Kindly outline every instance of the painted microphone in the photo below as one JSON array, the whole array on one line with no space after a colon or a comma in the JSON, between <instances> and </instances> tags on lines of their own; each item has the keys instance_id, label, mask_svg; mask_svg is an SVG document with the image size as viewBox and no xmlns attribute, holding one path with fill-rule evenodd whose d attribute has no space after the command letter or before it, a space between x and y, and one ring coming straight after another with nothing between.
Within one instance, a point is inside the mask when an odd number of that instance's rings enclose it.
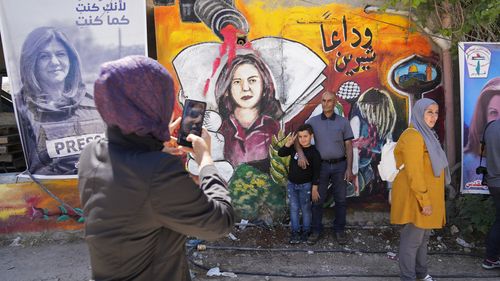
<instances>
[{"instance_id":1,"label":"painted microphone","mask_svg":"<svg viewBox=\"0 0 500 281\"><path fill-rule=\"evenodd\" d=\"M246 35L249 31L249 26L245 17L234 7L229 4L224 0L197 0L194 6L194 10L199 19L205 23L221 40L225 40L220 30L229 25L232 25L238 30Z\"/></svg>"}]
</instances>

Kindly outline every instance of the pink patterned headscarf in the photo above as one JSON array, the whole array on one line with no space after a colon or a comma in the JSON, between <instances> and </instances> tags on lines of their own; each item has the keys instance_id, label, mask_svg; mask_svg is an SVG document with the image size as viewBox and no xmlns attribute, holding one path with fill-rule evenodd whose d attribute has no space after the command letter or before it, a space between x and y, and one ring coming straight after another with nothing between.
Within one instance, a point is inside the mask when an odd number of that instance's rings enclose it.
<instances>
[{"instance_id":1,"label":"pink patterned headscarf","mask_svg":"<svg viewBox=\"0 0 500 281\"><path fill-rule=\"evenodd\" d=\"M167 70L159 62L144 56L129 56L118 60L105 63L101 66L101 72L94 86L95 103L98 111L105 123L109 126L117 126L125 134L133 133L140 136L152 135L159 140L164 141L170 140L169 126L175 100L173 80Z\"/></svg>"}]
</instances>

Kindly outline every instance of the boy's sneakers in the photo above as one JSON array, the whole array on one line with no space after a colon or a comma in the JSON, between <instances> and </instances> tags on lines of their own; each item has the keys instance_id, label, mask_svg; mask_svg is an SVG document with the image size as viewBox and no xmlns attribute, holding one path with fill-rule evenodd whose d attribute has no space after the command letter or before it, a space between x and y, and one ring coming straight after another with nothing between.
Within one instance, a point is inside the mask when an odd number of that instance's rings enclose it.
<instances>
[{"instance_id":1,"label":"boy's sneakers","mask_svg":"<svg viewBox=\"0 0 500 281\"><path fill-rule=\"evenodd\" d=\"M500 259L498 259L495 261L493 261L489 259L485 259L482 264L481 266L485 269L491 269L500 268Z\"/></svg>"},{"instance_id":2,"label":"boy's sneakers","mask_svg":"<svg viewBox=\"0 0 500 281\"><path fill-rule=\"evenodd\" d=\"M301 242L299 233L297 232L292 232L289 242L291 244L297 244Z\"/></svg>"},{"instance_id":3,"label":"boy's sneakers","mask_svg":"<svg viewBox=\"0 0 500 281\"><path fill-rule=\"evenodd\" d=\"M416 280L423 281L434 281L434 280L430 275L426 275L423 279L418 279Z\"/></svg>"}]
</instances>

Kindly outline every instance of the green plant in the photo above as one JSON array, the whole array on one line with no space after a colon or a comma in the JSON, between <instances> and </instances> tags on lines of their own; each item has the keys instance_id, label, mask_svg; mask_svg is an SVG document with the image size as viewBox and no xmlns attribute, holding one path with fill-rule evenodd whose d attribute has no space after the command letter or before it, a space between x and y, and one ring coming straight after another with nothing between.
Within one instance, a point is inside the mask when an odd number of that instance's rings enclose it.
<instances>
[{"instance_id":1,"label":"green plant","mask_svg":"<svg viewBox=\"0 0 500 281\"><path fill-rule=\"evenodd\" d=\"M400 10L409 10L416 20L416 24L421 28L426 28L435 34L443 36L451 41L452 48L456 48L458 42L466 41L498 42L500 35L500 6L498 0L386 0L382 8L387 10L390 6Z\"/></svg>"},{"instance_id":2,"label":"green plant","mask_svg":"<svg viewBox=\"0 0 500 281\"><path fill-rule=\"evenodd\" d=\"M456 225L466 237L477 239L478 236L483 237L487 234L495 218L495 211L493 202L489 196L485 195L470 194L466 194L456 198L455 200L448 202L448 224Z\"/></svg>"}]
</instances>

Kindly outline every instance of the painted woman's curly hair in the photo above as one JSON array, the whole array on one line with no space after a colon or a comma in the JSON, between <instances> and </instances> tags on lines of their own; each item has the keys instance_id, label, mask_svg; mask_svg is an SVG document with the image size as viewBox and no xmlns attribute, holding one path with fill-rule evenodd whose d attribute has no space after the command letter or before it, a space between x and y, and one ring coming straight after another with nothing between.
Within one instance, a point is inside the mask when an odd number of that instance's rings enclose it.
<instances>
[{"instance_id":1,"label":"painted woman's curly hair","mask_svg":"<svg viewBox=\"0 0 500 281\"><path fill-rule=\"evenodd\" d=\"M393 102L389 94L382 90L371 88L361 95L357 103L362 117L367 119L368 123L372 124L376 129L380 139L387 139L385 138L390 137L393 131L396 123L397 115Z\"/></svg>"}]
</instances>

